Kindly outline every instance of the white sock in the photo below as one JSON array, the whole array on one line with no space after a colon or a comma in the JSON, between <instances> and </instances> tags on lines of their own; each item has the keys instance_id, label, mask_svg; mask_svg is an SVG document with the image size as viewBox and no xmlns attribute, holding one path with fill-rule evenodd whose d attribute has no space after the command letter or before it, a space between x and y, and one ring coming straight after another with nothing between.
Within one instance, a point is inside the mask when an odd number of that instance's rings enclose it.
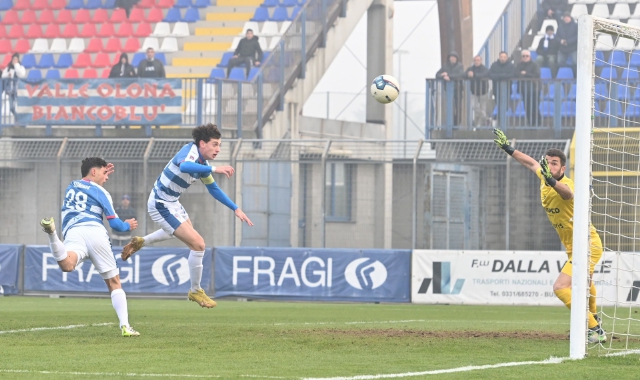
<instances>
[{"instance_id":1,"label":"white sock","mask_svg":"<svg viewBox=\"0 0 640 380\"><path fill-rule=\"evenodd\" d=\"M169 234L162 229L153 232L143 237L145 246L155 243L173 238L173 236Z\"/></svg>"},{"instance_id":2,"label":"white sock","mask_svg":"<svg viewBox=\"0 0 640 380\"><path fill-rule=\"evenodd\" d=\"M191 290L196 291L200 289L200 284L202 276L203 268L202 262L203 264L204 251L195 251L191 250L188 259L190 275L191 283Z\"/></svg>"},{"instance_id":3,"label":"white sock","mask_svg":"<svg viewBox=\"0 0 640 380\"><path fill-rule=\"evenodd\" d=\"M119 319L120 327L125 325L129 326L128 315L128 310L126 296L125 292L121 289L116 289L111 292L112 305L116 312Z\"/></svg>"},{"instance_id":4,"label":"white sock","mask_svg":"<svg viewBox=\"0 0 640 380\"><path fill-rule=\"evenodd\" d=\"M60 240L56 232L52 234L47 234L50 243L49 245L52 253L56 261L61 261L67 258L67 253L64 244Z\"/></svg>"}]
</instances>

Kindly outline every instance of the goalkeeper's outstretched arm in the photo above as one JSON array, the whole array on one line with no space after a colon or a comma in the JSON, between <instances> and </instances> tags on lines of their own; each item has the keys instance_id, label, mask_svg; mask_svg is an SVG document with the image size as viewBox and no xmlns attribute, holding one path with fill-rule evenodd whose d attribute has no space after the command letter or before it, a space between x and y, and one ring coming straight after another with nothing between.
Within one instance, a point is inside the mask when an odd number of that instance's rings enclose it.
<instances>
[{"instance_id":1,"label":"goalkeeper's outstretched arm","mask_svg":"<svg viewBox=\"0 0 640 380\"><path fill-rule=\"evenodd\" d=\"M512 147L505 134L500 129L494 128L494 133L497 137L494 141L499 147L521 164L535 173L537 173L541 166L536 160L522 152L519 151Z\"/></svg>"}]
</instances>

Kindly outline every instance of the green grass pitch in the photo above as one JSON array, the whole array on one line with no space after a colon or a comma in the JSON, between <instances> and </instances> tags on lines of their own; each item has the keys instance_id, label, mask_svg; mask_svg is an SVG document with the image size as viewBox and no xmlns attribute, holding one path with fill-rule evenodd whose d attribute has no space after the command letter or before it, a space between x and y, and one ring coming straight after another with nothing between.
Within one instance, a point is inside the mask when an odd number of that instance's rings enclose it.
<instances>
[{"instance_id":1,"label":"green grass pitch","mask_svg":"<svg viewBox=\"0 0 640 380\"><path fill-rule=\"evenodd\" d=\"M221 301L215 309L201 309L192 301L129 299L130 323L143 335L138 338L122 338L116 324L117 320L109 299L96 299L21 297L0 297L0 379L109 379L130 377L161 378L265 378L346 377L364 375L397 374L513 362L540 361L554 357L568 357L569 310L558 307L443 306L398 304L342 304L279 302L247 302ZM462 372L416 376L407 378L460 379L640 379L640 355L605 357L593 351L587 359L580 361L483 369ZM15 330L70 325L90 325L69 329L9 332Z\"/></svg>"}]
</instances>

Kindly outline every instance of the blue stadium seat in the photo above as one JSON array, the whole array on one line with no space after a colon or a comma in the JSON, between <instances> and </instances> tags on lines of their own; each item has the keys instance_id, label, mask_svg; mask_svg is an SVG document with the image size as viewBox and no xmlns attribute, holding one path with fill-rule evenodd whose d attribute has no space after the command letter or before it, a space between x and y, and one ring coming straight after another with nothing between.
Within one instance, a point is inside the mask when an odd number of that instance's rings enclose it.
<instances>
[{"instance_id":1,"label":"blue stadium seat","mask_svg":"<svg viewBox=\"0 0 640 380\"><path fill-rule=\"evenodd\" d=\"M551 79L553 78L552 73L550 68L546 67L542 67L541 69L540 67L540 78L543 79Z\"/></svg>"},{"instance_id":2,"label":"blue stadium seat","mask_svg":"<svg viewBox=\"0 0 640 380\"><path fill-rule=\"evenodd\" d=\"M574 75L573 70L569 67L560 67L557 73L556 78L559 79L574 79Z\"/></svg>"},{"instance_id":3,"label":"blue stadium seat","mask_svg":"<svg viewBox=\"0 0 640 380\"><path fill-rule=\"evenodd\" d=\"M193 6L197 8L205 8L209 6L211 6L211 0L195 0L194 4Z\"/></svg>"},{"instance_id":4,"label":"blue stadium seat","mask_svg":"<svg viewBox=\"0 0 640 380\"><path fill-rule=\"evenodd\" d=\"M51 69L47 71L45 78L48 79L60 79L60 74L59 70L53 69Z\"/></svg>"},{"instance_id":5,"label":"blue stadium seat","mask_svg":"<svg viewBox=\"0 0 640 380\"><path fill-rule=\"evenodd\" d=\"M607 66L607 61L606 63L603 51L596 51L595 62L595 66L596 68L603 67Z\"/></svg>"},{"instance_id":6,"label":"blue stadium seat","mask_svg":"<svg viewBox=\"0 0 640 380\"><path fill-rule=\"evenodd\" d=\"M24 55L23 56L21 62L23 66L27 69L30 69L35 67L36 65L36 60L34 55L32 54L26 54Z\"/></svg>"},{"instance_id":7,"label":"blue stadium seat","mask_svg":"<svg viewBox=\"0 0 640 380\"><path fill-rule=\"evenodd\" d=\"M627 59L626 55L624 51L614 50L612 53L610 60L610 63L615 66L622 67L626 67L627 65Z\"/></svg>"},{"instance_id":8,"label":"blue stadium seat","mask_svg":"<svg viewBox=\"0 0 640 380\"><path fill-rule=\"evenodd\" d=\"M269 12L267 8L262 7L258 7L254 13L254 15L252 19L251 17L251 21L262 22L267 21L269 18Z\"/></svg>"},{"instance_id":9,"label":"blue stadium seat","mask_svg":"<svg viewBox=\"0 0 640 380\"><path fill-rule=\"evenodd\" d=\"M135 54L131 60L131 65L137 68L139 64L145 57L145 53L139 52L141 53L135 53ZM158 54L157 52L156 55Z\"/></svg>"},{"instance_id":10,"label":"blue stadium seat","mask_svg":"<svg viewBox=\"0 0 640 380\"><path fill-rule=\"evenodd\" d=\"M200 16L199 9L197 8L188 8L185 13L184 17L182 19L183 22L191 23L192 22L196 22L200 20Z\"/></svg>"},{"instance_id":11,"label":"blue stadium seat","mask_svg":"<svg viewBox=\"0 0 640 380\"><path fill-rule=\"evenodd\" d=\"M84 8L84 0L70 0L66 7L66 9L75 10L79 9Z\"/></svg>"},{"instance_id":12,"label":"blue stadium seat","mask_svg":"<svg viewBox=\"0 0 640 380\"><path fill-rule=\"evenodd\" d=\"M640 100L640 87L637 87L633 95L633 99L636 100Z\"/></svg>"},{"instance_id":13,"label":"blue stadium seat","mask_svg":"<svg viewBox=\"0 0 640 380\"><path fill-rule=\"evenodd\" d=\"M609 67L604 67L600 75L601 78L607 80L612 80L617 79L617 71L615 68Z\"/></svg>"},{"instance_id":14,"label":"blue stadium seat","mask_svg":"<svg viewBox=\"0 0 640 380\"><path fill-rule=\"evenodd\" d=\"M290 20L293 21L297 16L302 9L302 7L300 6L295 6L293 9L292 13L290 17ZM532 56L533 58L533 55Z\"/></svg>"},{"instance_id":15,"label":"blue stadium seat","mask_svg":"<svg viewBox=\"0 0 640 380\"><path fill-rule=\"evenodd\" d=\"M29 81L37 81L42 79L42 75L40 70L30 70L27 76L26 80Z\"/></svg>"},{"instance_id":16,"label":"blue stadium seat","mask_svg":"<svg viewBox=\"0 0 640 380\"><path fill-rule=\"evenodd\" d=\"M266 51L264 51L263 54L263 59L261 63L262 66L265 63L263 62L267 62L268 59L271 53L272 52Z\"/></svg>"},{"instance_id":17,"label":"blue stadium seat","mask_svg":"<svg viewBox=\"0 0 640 380\"><path fill-rule=\"evenodd\" d=\"M222 57L221 60L221 62L216 66L219 68L226 68L230 59L232 58L234 53L232 52L225 52Z\"/></svg>"},{"instance_id":18,"label":"blue stadium seat","mask_svg":"<svg viewBox=\"0 0 640 380\"><path fill-rule=\"evenodd\" d=\"M247 79L248 81L252 81L256 76L259 73L260 69L259 67L254 67L250 69L250 71L249 75Z\"/></svg>"},{"instance_id":19,"label":"blue stadium seat","mask_svg":"<svg viewBox=\"0 0 640 380\"><path fill-rule=\"evenodd\" d=\"M0 0L0 11L3 11L11 9L13 6L13 1L11 0Z\"/></svg>"},{"instance_id":20,"label":"blue stadium seat","mask_svg":"<svg viewBox=\"0 0 640 380\"><path fill-rule=\"evenodd\" d=\"M113 9L115 8L115 4L116 0L105 0L103 5L102 8L107 9Z\"/></svg>"},{"instance_id":21,"label":"blue stadium seat","mask_svg":"<svg viewBox=\"0 0 640 380\"><path fill-rule=\"evenodd\" d=\"M629 69L625 68L623 71L620 79L622 83L624 83L628 81L636 82L640 79L638 73L638 72L635 68Z\"/></svg>"},{"instance_id":22,"label":"blue stadium seat","mask_svg":"<svg viewBox=\"0 0 640 380\"><path fill-rule=\"evenodd\" d=\"M226 78L226 74L225 69L221 68L215 68L211 70L211 72L209 78L213 79Z\"/></svg>"},{"instance_id":23,"label":"blue stadium seat","mask_svg":"<svg viewBox=\"0 0 640 380\"><path fill-rule=\"evenodd\" d=\"M550 118L554 117L555 105L553 101L541 101L539 105L539 109L540 115L544 118Z\"/></svg>"},{"instance_id":24,"label":"blue stadium seat","mask_svg":"<svg viewBox=\"0 0 640 380\"><path fill-rule=\"evenodd\" d=\"M276 7L274 11L272 16L268 20L273 21L280 22L290 20L289 17L287 8L283 7ZM262 8L257 8L260 9L264 9Z\"/></svg>"},{"instance_id":25,"label":"blue stadium seat","mask_svg":"<svg viewBox=\"0 0 640 380\"><path fill-rule=\"evenodd\" d=\"M71 54L69 53L64 53L60 55L57 63L53 65L53 67L58 68L62 68L62 69L71 67L73 63L73 59Z\"/></svg>"},{"instance_id":26,"label":"blue stadium seat","mask_svg":"<svg viewBox=\"0 0 640 380\"><path fill-rule=\"evenodd\" d=\"M307 0L299 0L298 3L301 7L302 6L306 4Z\"/></svg>"},{"instance_id":27,"label":"blue stadium seat","mask_svg":"<svg viewBox=\"0 0 640 380\"><path fill-rule=\"evenodd\" d=\"M595 86L595 90L594 99L597 100L606 100L609 96L609 94L606 83L596 83Z\"/></svg>"},{"instance_id":28,"label":"blue stadium seat","mask_svg":"<svg viewBox=\"0 0 640 380\"><path fill-rule=\"evenodd\" d=\"M162 62L165 66L167 65L167 61L166 58L165 53L155 53L155 59L157 59Z\"/></svg>"},{"instance_id":29,"label":"blue stadium seat","mask_svg":"<svg viewBox=\"0 0 640 380\"><path fill-rule=\"evenodd\" d=\"M640 66L640 50L636 50L632 52L630 56L630 60L629 65L635 67L636 67Z\"/></svg>"},{"instance_id":30,"label":"blue stadium seat","mask_svg":"<svg viewBox=\"0 0 640 380\"><path fill-rule=\"evenodd\" d=\"M192 5L192 1L190 0L178 0L174 3L174 7L179 8L190 8Z\"/></svg>"},{"instance_id":31,"label":"blue stadium seat","mask_svg":"<svg viewBox=\"0 0 640 380\"><path fill-rule=\"evenodd\" d=\"M163 21L165 22L174 23L178 22L181 20L181 16L180 9L176 8L170 8L165 17Z\"/></svg>"},{"instance_id":32,"label":"blue stadium seat","mask_svg":"<svg viewBox=\"0 0 640 380\"><path fill-rule=\"evenodd\" d=\"M506 115L508 117L514 117L523 118L526 116L526 112L524 107L524 103L520 100L517 104L515 111L513 111L510 109L507 110Z\"/></svg>"},{"instance_id":33,"label":"blue stadium seat","mask_svg":"<svg viewBox=\"0 0 640 380\"><path fill-rule=\"evenodd\" d=\"M245 68L235 67L231 70L231 71L228 79L233 80L243 81L246 80L245 72L246 72Z\"/></svg>"},{"instance_id":34,"label":"blue stadium seat","mask_svg":"<svg viewBox=\"0 0 640 380\"><path fill-rule=\"evenodd\" d=\"M575 101L570 101L566 100L568 101L563 101L561 105L561 117L575 117L576 115L576 105Z\"/></svg>"},{"instance_id":35,"label":"blue stadium seat","mask_svg":"<svg viewBox=\"0 0 640 380\"><path fill-rule=\"evenodd\" d=\"M571 87L567 96L567 99L570 100L576 100L577 96L577 87L576 83L572 83Z\"/></svg>"},{"instance_id":36,"label":"blue stadium seat","mask_svg":"<svg viewBox=\"0 0 640 380\"><path fill-rule=\"evenodd\" d=\"M631 103L626 104L625 117L640 117L640 102L636 101L629 102Z\"/></svg>"},{"instance_id":37,"label":"blue stadium seat","mask_svg":"<svg viewBox=\"0 0 640 380\"><path fill-rule=\"evenodd\" d=\"M97 9L102 8L103 4L102 5L102 0L87 0L87 2L85 6L85 8L90 9Z\"/></svg>"},{"instance_id":38,"label":"blue stadium seat","mask_svg":"<svg viewBox=\"0 0 640 380\"><path fill-rule=\"evenodd\" d=\"M42 69L46 69L50 68L54 66L54 59L52 54L46 53L48 54L42 54L40 60L36 66L36 68Z\"/></svg>"},{"instance_id":39,"label":"blue stadium seat","mask_svg":"<svg viewBox=\"0 0 640 380\"><path fill-rule=\"evenodd\" d=\"M601 111L598 109L595 110L595 116L598 117L622 116L624 115L622 111L621 103L612 101L608 101L606 102L605 103L605 107L603 111ZM615 115L611 113L612 103L616 105L617 107L617 111ZM598 108L600 107L595 107Z\"/></svg>"},{"instance_id":40,"label":"blue stadium seat","mask_svg":"<svg viewBox=\"0 0 640 380\"><path fill-rule=\"evenodd\" d=\"M617 99L620 100L627 100L632 98L633 97L634 89L628 86L621 84L620 83L617 87Z\"/></svg>"},{"instance_id":41,"label":"blue stadium seat","mask_svg":"<svg viewBox=\"0 0 640 380\"><path fill-rule=\"evenodd\" d=\"M549 83L548 85L548 89L544 87L541 90L540 94L540 98L544 100L553 100L555 96L555 88L554 83Z\"/></svg>"},{"instance_id":42,"label":"blue stadium seat","mask_svg":"<svg viewBox=\"0 0 640 380\"><path fill-rule=\"evenodd\" d=\"M535 61L537 57L537 52L536 52L532 50L530 52L531 57L530 57L532 61Z\"/></svg>"},{"instance_id":43,"label":"blue stadium seat","mask_svg":"<svg viewBox=\"0 0 640 380\"><path fill-rule=\"evenodd\" d=\"M298 4L297 0L281 0L280 3L281 6L286 7L290 7L297 6Z\"/></svg>"},{"instance_id":44,"label":"blue stadium seat","mask_svg":"<svg viewBox=\"0 0 640 380\"><path fill-rule=\"evenodd\" d=\"M518 83L517 81L513 81L511 85L510 99L515 101L519 101L521 98L520 94L518 90Z\"/></svg>"},{"instance_id":45,"label":"blue stadium seat","mask_svg":"<svg viewBox=\"0 0 640 380\"><path fill-rule=\"evenodd\" d=\"M259 6L264 7L275 7L279 5L279 4L278 0L264 0L262 4Z\"/></svg>"}]
</instances>

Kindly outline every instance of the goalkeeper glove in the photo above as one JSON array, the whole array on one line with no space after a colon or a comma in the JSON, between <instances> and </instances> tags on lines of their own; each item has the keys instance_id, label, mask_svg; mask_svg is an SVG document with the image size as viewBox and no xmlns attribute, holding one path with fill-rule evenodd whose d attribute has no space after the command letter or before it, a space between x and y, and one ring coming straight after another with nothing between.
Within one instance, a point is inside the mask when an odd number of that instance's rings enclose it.
<instances>
[{"instance_id":1,"label":"goalkeeper glove","mask_svg":"<svg viewBox=\"0 0 640 380\"><path fill-rule=\"evenodd\" d=\"M548 163L548 162L545 156L542 156L541 160L539 162L541 169L541 173L545 180L545 183L550 186L554 188L557 183L557 180L552 176Z\"/></svg>"},{"instance_id":2,"label":"goalkeeper glove","mask_svg":"<svg viewBox=\"0 0 640 380\"><path fill-rule=\"evenodd\" d=\"M509 155L513 155L513 154L515 150L510 144L506 136L503 131L499 130L501 129L494 128L493 133L498 137L494 141L497 145Z\"/></svg>"}]
</instances>

